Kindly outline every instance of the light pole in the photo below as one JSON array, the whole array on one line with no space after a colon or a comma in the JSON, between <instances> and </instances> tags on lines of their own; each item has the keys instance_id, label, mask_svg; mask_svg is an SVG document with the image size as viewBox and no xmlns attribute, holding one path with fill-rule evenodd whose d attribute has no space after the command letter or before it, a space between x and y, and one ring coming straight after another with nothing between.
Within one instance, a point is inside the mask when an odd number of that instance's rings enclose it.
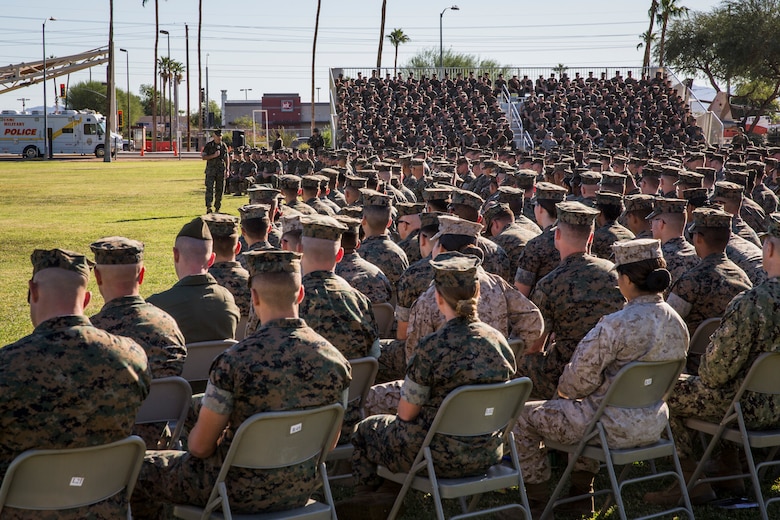
<instances>
[{"instance_id":1,"label":"light pole","mask_svg":"<svg viewBox=\"0 0 780 520\"><path fill-rule=\"evenodd\" d=\"M443 79L443 17L444 13L448 10L458 11L459 7L457 5L453 5L448 7L441 11L440 16L440 54L439 65L440 71L439 73L441 78Z\"/></svg>"},{"instance_id":2,"label":"light pole","mask_svg":"<svg viewBox=\"0 0 780 520\"><path fill-rule=\"evenodd\" d=\"M21 101L23 106L22 114L26 113L26 106L25 102L30 100L30 98L26 98L22 97L24 98L17 98L17 100Z\"/></svg>"},{"instance_id":3,"label":"light pole","mask_svg":"<svg viewBox=\"0 0 780 520\"><path fill-rule=\"evenodd\" d=\"M42 39L43 61L42 65L43 71L43 87L44 121L44 126L43 130L44 136L44 160L48 159L49 150L48 139L48 133L47 100L46 91L47 87L46 80L46 45L45 34L46 22L50 20L52 21L56 21L56 19L52 17L44 20L42 24Z\"/></svg>"},{"instance_id":4,"label":"light pole","mask_svg":"<svg viewBox=\"0 0 780 520\"><path fill-rule=\"evenodd\" d=\"M208 63L210 54L208 53L206 54L205 77L206 81L205 92L205 101L206 125L207 129L211 127L210 123L209 100L209 72Z\"/></svg>"},{"instance_id":5,"label":"light pole","mask_svg":"<svg viewBox=\"0 0 780 520\"><path fill-rule=\"evenodd\" d=\"M245 100L248 100L248 92L253 90L250 88L246 89L241 89L239 90L245 93Z\"/></svg>"},{"instance_id":6,"label":"light pole","mask_svg":"<svg viewBox=\"0 0 780 520\"><path fill-rule=\"evenodd\" d=\"M165 30L160 30L159 33L166 35L167 39L167 46L168 54L167 52L168 68L167 72L168 78L168 84L169 90L168 97L169 111L169 146L171 150L173 150L172 141L172 110L171 104L172 84L171 66L170 51L170 35L169 31Z\"/></svg>"},{"instance_id":7,"label":"light pole","mask_svg":"<svg viewBox=\"0 0 780 520\"><path fill-rule=\"evenodd\" d=\"M126 92L127 108L127 112L125 116L127 136L128 142L128 150L131 139L130 118L130 102L129 79L129 53L126 49L120 48L120 52L124 52L126 55L126 66L127 88Z\"/></svg>"}]
</instances>

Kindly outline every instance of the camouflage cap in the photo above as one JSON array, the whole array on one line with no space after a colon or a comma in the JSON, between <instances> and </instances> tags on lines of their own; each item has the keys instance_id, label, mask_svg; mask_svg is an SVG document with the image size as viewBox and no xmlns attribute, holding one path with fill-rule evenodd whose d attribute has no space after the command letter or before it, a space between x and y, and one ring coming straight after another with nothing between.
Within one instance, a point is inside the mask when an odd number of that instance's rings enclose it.
<instances>
[{"instance_id":1,"label":"camouflage cap","mask_svg":"<svg viewBox=\"0 0 780 520\"><path fill-rule=\"evenodd\" d=\"M280 176L279 176L278 180L280 189L299 189L301 185L301 179L299 176L290 174L285 174Z\"/></svg>"},{"instance_id":2,"label":"camouflage cap","mask_svg":"<svg viewBox=\"0 0 780 520\"><path fill-rule=\"evenodd\" d=\"M362 219L363 210L362 206L352 205L354 206L347 206L343 208L339 211L339 215L360 219Z\"/></svg>"},{"instance_id":3,"label":"camouflage cap","mask_svg":"<svg viewBox=\"0 0 780 520\"><path fill-rule=\"evenodd\" d=\"M525 194L525 190L524 189L507 186L501 186L497 188L496 196L496 200L500 203L506 203L508 204L519 199L523 199Z\"/></svg>"},{"instance_id":4,"label":"camouflage cap","mask_svg":"<svg viewBox=\"0 0 780 520\"><path fill-rule=\"evenodd\" d=\"M433 200L449 200L453 191L453 188L427 188L423 190L423 200L427 202Z\"/></svg>"},{"instance_id":5,"label":"camouflage cap","mask_svg":"<svg viewBox=\"0 0 780 520\"><path fill-rule=\"evenodd\" d=\"M426 212L420 214L421 226L419 227L424 228L434 226L438 227L439 223L439 217L445 214L438 212Z\"/></svg>"},{"instance_id":6,"label":"camouflage cap","mask_svg":"<svg viewBox=\"0 0 780 520\"><path fill-rule=\"evenodd\" d=\"M452 195L451 204L459 204L468 206L474 209L479 210L485 202L483 198L472 192L466 190L456 189Z\"/></svg>"},{"instance_id":7,"label":"camouflage cap","mask_svg":"<svg viewBox=\"0 0 780 520\"><path fill-rule=\"evenodd\" d=\"M511 208L507 203L503 203L492 201L488 203L483 212L483 217L486 222L490 222L499 215L509 212L511 213Z\"/></svg>"},{"instance_id":8,"label":"camouflage cap","mask_svg":"<svg viewBox=\"0 0 780 520\"><path fill-rule=\"evenodd\" d=\"M85 256L79 253L61 249L44 250L40 249L35 249L31 255L31 260L33 267L33 276L43 270L51 268L57 268L75 272L79 274L88 280L90 270L95 264Z\"/></svg>"},{"instance_id":9,"label":"camouflage cap","mask_svg":"<svg viewBox=\"0 0 780 520\"><path fill-rule=\"evenodd\" d=\"M318 173L329 178L335 177L339 175L339 171L334 168L322 168Z\"/></svg>"},{"instance_id":10,"label":"camouflage cap","mask_svg":"<svg viewBox=\"0 0 780 520\"><path fill-rule=\"evenodd\" d=\"M198 216L183 226L176 238L183 237L193 238L201 240L208 241L213 239L209 229L203 217Z\"/></svg>"},{"instance_id":11,"label":"camouflage cap","mask_svg":"<svg viewBox=\"0 0 780 520\"><path fill-rule=\"evenodd\" d=\"M537 176L536 172L532 170L521 170L514 175L518 187L527 190L532 189L536 182Z\"/></svg>"},{"instance_id":12,"label":"camouflage cap","mask_svg":"<svg viewBox=\"0 0 780 520\"><path fill-rule=\"evenodd\" d=\"M305 215L299 218L302 226L302 236L332 241L339 241L343 233L347 230L347 226L338 222L335 218L324 215Z\"/></svg>"},{"instance_id":13,"label":"camouflage cap","mask_svg":"<svg viewBox=\"0 0 780 520\"><path fill-rule=\"evenodd\" d=\"M302 225L300 220L303 215L299 214L297 215L284 216L281 218L282 228L282 234L293 232L298 232L302 231Z\"/></svg>"},{"instance_id":14,"label":"camouflage cap","mask_svg":"<svg viewBox=\"0 0 780 520\"><path fill-rule=\"evenodd\" d=\"M692 220L692 224L689 228L689 232L692 233L701 228L731 228L732 215L718 208L698 208L693 211Z\"/></svg>"},{"instance_id":15,"label":"camouflage cap","mask_svg":"<svg viewBox=\"0 0 780 520\"><path fill-rule=\"evenodd\" d=\"M481 264L481 260L477 257L472 255L467 255L457 252L446 252L439 255L429 263L434 270L434 282L437 287L466 287L475 286L478 280L478 268Z\"/></svg>"},{"instance_id":16,"label":"camouflage cap","mask_svg":"<svg viewBox=\"0 0 780 520\"><path fill-rule=\"evenodd\" d=\"M347 175L345 178L345 187L353 188L359 190L365 188L367 184L367 179L362 177L351 176Z\"/></svg>"},{"instance_id":17,"label":"camouflage cap","mask_svg":"<svg viewBox=\"0 0 780 520\"><path fill-rule=\"evenodd\" d=\"M259 219L268 218L270 211L270 206L261 204L249 204L239 207L238 209L241 215L242 220Z\"/></svg>"},{"instance_id":18,"label":"camouflage cap","mask_svg":"<svg viewBox=\"0 0 780 520\"><path fill-rule=\"evenodd\" d=\"M623 197L621 194L609 191L598 190L595 194L596 195L595 200L595 205L602 205L623 206Z\"/></svg>"},{"instance_id":19,"label":"camouflage cap","mask_svg":"<svg viewBox=\"0 0 780 520\"><path fill-rule=\"evenodd\" d=\"M425 162L424 159L420 158L412 158L411 161L411 165L414 166L423 166Z\"/></svg>"},{"instance_id":20,"label":"camouflage cap","mask_svg":"<svg viewBox=\"0 0 780 520\"><path fill-rule=\"evenodd\" d=\"M704 175L700 173L694 172L687 170L681 170L678 175L678 179L675 183L675 185L684 185L694 187L699 187L703 186Z\"/></svg>"},{"instance_id":21,"label":"camouflage cap","mask_svg":"<svg viewBox=\"0 0 780 520\"><path fill-rule=\"evenodd\" d=\"M411 215L415 215L423 212L425 208L425 204L421 203L414 203L404 202L394 205L397 211L398 217L401 217Z\"/></svg>"},{"instance_id":22,"label":"camouflage cap","mask_svg":"<svg viewBox=\"0 0 780 520\"><path fill-rule=\"evenodd\" d=\"M716 172L715 168L707 167L697 167L695 171L700 174L702 174L705 178L709 177L713 179Z\"/></svg>"},{"instance_id":23,"label":"camouflage cap","mask_svg":"<svg viewBox=\"0 0 780 520\"><path fill-rule=\"evenodd\" d=\"M273 250L259 250L257 251L248 251L242 254L247 264L250 277L265 273L301 273L301 254L289 251Z\"/></svg>"},{"instance_id":24,"label":"camouflage cap","mask_svg":"<svg viewBox=\"0 0 780 520\"><path fill-rule=\"evenodd\" d=\"M680 169L676 166L670 165L664 165L661 169L661 175L664 176L676 178L679 176Z\"/></svg>"},{"instance_id":25,"label":"camouflage cap","mask_svg":"<svg viewBox=\"0 0 780 520\"><path fill-rule=\"evenodd\" d=\"M475 238L478 237L483 227L482 224L463 219L453 215L442 215L438 217L439 227L439 232L431 238L431 240L437 240L444 235L461 235Z\"/></svg>"},{"instance_id":26,"label":"camouflage cap","mask_svg":"<svg viewBox=\"0 0 780 520\"><path fill-rule=\"evenodd\" d=\"M278 208L281 217L298 216L302 215L301 212L285 204L281 204Z\"/></svg>"},{"instance_id":27,"label":"camouflage cap","mask_svg":"<svg viewBox=\"0 0 780 520\"><path fill-rule=\"evenodd\" d=\"M724 171L724 180L733 183L738 184L746 187L749 175L747 172L729 169Z\"/></svg>"},{"instance_id":28,"label":"camouflage cap","mask_svg":"<svg viewBox=\"0 0 780 520\"><path fill-rule=\"evenodd\" d=\"M624 187L626 182L626 175L618 173L612 172L601 172L601 181L598 183L603 186L607 185L611 186L615 186Z\"/></svg>"},{"instance_id":29,"label":"camouflage cap","mask_svg":"<svg viewBox=\"0 0 780 520\"><path fill-rule=\"evenodd\" d=\"M317 175L306 175L301 178L301 187L307 189L318 189L322 181L324 177ZM327 182L327 178L324 178L325 179Z\"/></svg>"},{"instance_id":30,"label":"camouflage cap","mask_svg":"<svg viewBox=\"0 0 780 520\"><path fill-rule=\"evenodd\" d=\"M611 245L614 256L615 267L645 260L663 258L660 240L656 239L644 238L617 242Z\"/></svg>"},{"instance_id":31,"label":"camouflage cap","mask_svg":"<svg viewBox=\"0 0 780 520\"><path fill-rule=\"evenodd\" d=\"M662 214L669 213L685 213L688 201L683 199L678 199L657 197L653 206L653 210L646 218L646 220L650 220Z\"/></svg>"},{"instance_id":32,"label":"camouflage cap","mask_svg":"<svg viewBox=\"0 0 780 520\"><path fill-rule=\"evenodd\" d=\"M767 226L767 231L759 234L759 237L762 239L766 237L780 238L780 213L775 212L768 215L766 220Z\"/></svg>"},{"instance_id":33,"label":"camouflage cap","mask_svg":"<svg viewBox=\"0 0 780 520\"><path fill-rule=\"evenodd\" d=\"M558 185L546 182L539 182L536 186L536 190L532 202L535 202L539 200L548 200L558 202L562 201L565 199L567 192L566 188Z\"/></svg>"},{"instance_id":34,"label":"camouflage cap","mask_svg":"<svg viewBox=\"0 0 780 520\"><path fill-rule=\"evenodd\" d=\"M573 201L564 201L556 204L557 214L558 221L569 224L576 225L588 226L592 225L599 213L598 210L588 207L579 202Z\"/></svg>"},{"instance_id":35,"label":"camouflage cap","mask_svg":"<svg viewBox=\"0 0 780 520\"><path fill-rule=\"evenodd\" d=\"M365 206L391 207L392 203L391 196L378 192L379 191L365 189L361 191L363 198L363 202Z\"/></svg>"},{"instance_id":36,"label":"camouflage cap","mask_svg":"<svg viewBox=\"0 0 780 520\"><path fill-rule=\"evenodd\" d=\"M95 256L95 263L102 265L129 265L141 263L143 260L144 244L138 241L119 236L108 237L102 238L90 244L90 247Z\"/></svg>"},{"instance_id":37,"label":"camouflage cap","mask_svg":"<svg viewBox=\"0 0 780 520\"><path fill-rule=\"evenodd\" d=\"M247 190L250 204L265 203L269 203L277 199L282 194L279 190L271 187L254 185Z\"/></svg>"},{"instance_id":38,"label":"camouflage cap","mask_svg":"<svg viewBox=\"0 0 780 520\"><path fill-rule=\"evenodd\" d=\"M588 185L598 185L602 178L602 174L598 172L589 171L585 171L580 174L581 184Z\"/></svg>"},{"instance_id":39,"label":"camouflage cap","mask_svg":"<svg viewBox=\"0 0 780 520\"><path fill-rule=\"evenodd\" d=\"M226 215L223 213L210 213L203 217L208 227L212 237L223 238L236 237L239 235L238 226L238 218L231 215Z\"/></svg>"},{"instance_id":40,"label":"camouflage cap","mask_svg":"<svg viewBox=\"0 0 780 520\"><path fill-rule=\"evenodd\" d=\"M361 219L352 217L345 215L339 214L334 217L336 221L348 228L343 232L346 233L359 234L360 229L361 225Z\"/></svg>"},{"instance_id":41,"label":"camouflage cap","mask_svg":"<svg viewBox=\"0 0 780 520\"><path fill-rule=\"evenodd\" d=\"M642 170L641 177L659 178L661 174L659 169L651 165L646 165Z\"/></svg>"},{"instance_id":42,"label":"camouflage cap","mask_svg":"<svg viewBox=\"0 0 780 520\"><path fill-rule=\"evenodd\" d=\"M742 200L744 191L744 186L732 182L724 181L715 182L714 192L711 198L714 200L721 199L730 201L739 202Z\"/></svg>"},{"instance_id":43,"label":"camouflage cap","mask_svg":"<svg viewBox=\"0 0 780 520\"><path fill-rule=\"evenodd\" d=\"M625 208L625 212L653 210L656 197L646 194L632 194L634 195L629 195L624 198Z\"/></svg>"}]
</instances>

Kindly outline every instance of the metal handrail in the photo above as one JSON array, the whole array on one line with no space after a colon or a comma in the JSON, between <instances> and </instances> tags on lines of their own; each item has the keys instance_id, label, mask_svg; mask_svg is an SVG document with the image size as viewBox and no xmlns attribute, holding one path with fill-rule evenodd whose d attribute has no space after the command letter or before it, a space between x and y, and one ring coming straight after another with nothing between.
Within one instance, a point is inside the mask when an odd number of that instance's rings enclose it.
<instances>
[{"instance_id":1,"label":"metal handrail","mask_svg":"<svg viewBox=\"0 0 780 520\"><path fill-rule=\"evenodd\" d=\"M338 92L336 88L335 81L333 74L334 69L330 68L329 71L329 98L330 112L331 134L331 144L333 149L339 149L339 129L337 125L338 121L338 115L336 101L338 98Z\"/></svg>"}]
</instances>

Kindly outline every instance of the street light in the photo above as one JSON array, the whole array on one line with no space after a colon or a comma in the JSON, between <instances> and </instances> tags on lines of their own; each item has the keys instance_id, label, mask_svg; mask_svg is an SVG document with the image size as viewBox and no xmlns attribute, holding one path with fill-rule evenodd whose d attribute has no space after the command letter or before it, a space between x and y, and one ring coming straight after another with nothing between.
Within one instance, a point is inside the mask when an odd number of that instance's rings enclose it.
<instances>
[{"instance_id":1,"label":"street light","mask_svg":"<svg viewBox=\"0 0 780 520\"><path fill-rule=\"evenodd\" d=\"M120 52L124 52L126 55L126 66L127 88L126 94L127 104L127 113L125 116L126 120L127 138L129 144L131 140L130 119L130 103L129 80L129 53L126 49L120 48Z\"/></svg>"},{"instance_id":2,"label":"street light","mask_svg":"<svg viewBox=\"0 0 780 520\"><path fill-rule=\"evenodd\" d=\"M440 57L439 61L440 75L443 79L443 17L444 13L448 10L458 11L459 7L457 5L453 5L448 7L441 11L440 16Z\"/></svg>"},{"instance_id":3,"label":"street light","mask_svg":"<svg viewBox=\"0 0 780 520\"><path fill-rule=\"evenodd\" d=\"M246 89L241 89L239 90L245 93L245 100L248 100L248 92L253 90L250 88Z\"/></svg>"},{"instance_id":4,"label":"street light","mask_svg":"<svg viewBox=\"0 0 780 520\"><path fill-rule=\"evenodd\" d=\"M48 119L47 114L46 77L46 51L45 34L46 22L50 20L52 21L56 21L54 17L50 17L42 22L42 39L43 61L42 65L43 71L43 93L44 115L44 160L48 159L49 150L48 141Z\"/></svg>"},{"instance_id":5,"label":"street light","mask_svg":"<svg viewBox=\"0 0 780 520\"><path fill-rule=\"evenodd\" d=\"M170 35L169 31L165 30L160 30L159 33L166 35L167 39L167 46L168 52L167 56L168 62L168 69L167 73L169 78L168 77L169 94L168 92L169 116L169 146L171 150L173 150L172 141L172 131L173 127L172 122L172 108L171 104L172 80L171 70L170 47Z\"/></svg>"}]
</instances>

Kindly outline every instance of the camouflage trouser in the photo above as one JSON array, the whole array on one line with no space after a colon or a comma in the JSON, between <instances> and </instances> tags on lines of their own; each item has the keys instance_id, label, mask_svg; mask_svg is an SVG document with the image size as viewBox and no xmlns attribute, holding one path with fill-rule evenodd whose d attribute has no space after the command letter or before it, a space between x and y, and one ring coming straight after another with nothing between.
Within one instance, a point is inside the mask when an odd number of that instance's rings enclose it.
<instances>
[{"instance_id":1,"label":"camouflage trouser","mask_svg":"<svg viewBox=\"0 0 780 520\"><path fill-rule=\"evenodd\" d=\"M205 199L206 209L212 208L212 201L216 212L221 208L221 202L224 190L224 172L218 172L210 170L207 170L205 176L205 189L206 187Z\"/></svg>"},{"instance_id":2,"label":"camouflage trouser","mask_svg":"<svg viewBox=\"0 0 780 520\"><path fill-rule=\"evenodd\" d=\"M530 354L518 357L518 368L515 377L528 376L533 384L532 397L538 399L553 399L557 394L558 381L576 348L576 344L572 345L568 343L556 342L547 348L545 352Z\"/></svg>"},{"instance_id":3,"label":"camouflage trouser","mask_svg":"<svg viewBox=\"0 0 780 520\"><path fill-rule=\"evenodd\" d=\"M390 382L372 386L368 393L364 407L367 416L383 414L396 414L400 398L400 390L404 380L397 380Z\"/></svg>"},{"instance_id":4,"label":"camouflage trouser","mask_svg":"<svg viewBox=\"0 0 780 520\"><path fill-rule=\"evenodd\" d=\"M404 378L406 371L406 364L405 341L400 340L380 339L381 354L378 359L379 365L379 369L375 381L377 384Z\"/></svg>"},{"instance_id":5,"label":"camouflage trouser","mask_svg":"<svg viewBox=\"0 0 780 520\"><path fill-rule=\"evenodd\" d=\"M684 424L685 419L695 417L712 422L719 423L726 411L733 397L733 392L729 391L729 395L725 394L723 390L710 388L703 385L698 377L682 374L679 379L668 402L670 410L670 425L679 457L684 459L693 457L694 452L693 445L696 434L693 430L688 429Z\"/></svg>"},{"instance_id":6,"label":"camouflage trouser","mask_svg":"<svg viewBox=\"0 0 780 520\"><path fill-rule=\"evenodd\" d=\"M547 451L542 442L543 438L548 438L564 444L576 444L581 440L587 425L574 423L567 416L567 408L573 404L570 400L557 399L559 400L537 401L527 402L513 431L515 436L515 442L522 471L526 483L533 484L545 482L551 478L551 472L547 455ZM581 457L575 462L575 469L596 474L599 469L599 463L592 459Z\"/></svg>"}]
</instances>

